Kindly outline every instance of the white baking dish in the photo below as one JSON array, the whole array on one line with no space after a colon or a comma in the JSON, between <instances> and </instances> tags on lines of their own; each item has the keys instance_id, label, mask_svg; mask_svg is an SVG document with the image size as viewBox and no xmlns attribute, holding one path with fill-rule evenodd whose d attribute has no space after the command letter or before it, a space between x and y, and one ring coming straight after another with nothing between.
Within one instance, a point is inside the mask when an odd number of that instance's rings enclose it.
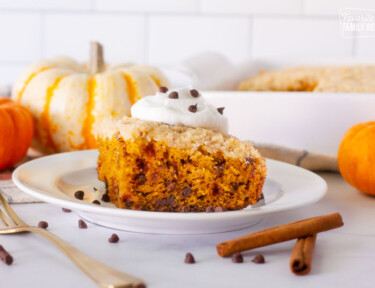
<instances>
[{"instance_id":1,"label":"white baking dish","mask_svg":"<svg viewBox=\"0 0 375 288\"><path fill-rule=\"evenodd\" d=\"M348 128L357 123L375 120L375 94L339 93L280 92L240 92L226 91L224 92L204 92L205 97L217 107L226 106L224 113L229 119L230 128L229 132L241 139L248 139L260 143L270 143L287 146L293 148L304 149L313 152L336 156L338 147L345 132Z\"/></svg>"}]
</instances>

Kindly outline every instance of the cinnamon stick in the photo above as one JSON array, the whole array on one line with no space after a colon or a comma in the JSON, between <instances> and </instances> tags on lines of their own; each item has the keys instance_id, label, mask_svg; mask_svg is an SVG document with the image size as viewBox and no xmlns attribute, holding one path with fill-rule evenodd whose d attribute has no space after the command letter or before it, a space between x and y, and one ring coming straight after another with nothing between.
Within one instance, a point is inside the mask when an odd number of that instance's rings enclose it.
<instances>
[{"instance_id":1,"label":"cinnamon stick","mask_svg":"<svg viewBox=\"0 0 375 288\"><path fill-rule=\"evenodd\" d=\"M311 268L311 264L313 252L317 235L318 234L313 235L298 239L293 249L290 260L290 267L291 271L297 275L305 275L309 273Z\"/></svg>"},{"instance_id":2,"label":"cinnamon stick","mask_svg":"<svg viewBox=\"0 0 375 288\"><path fill-rule=\"evenodd\" d=\"M295 239L313 235L325 231L337 228L343 226L342 216L338 213L325 215L302 220L286 224L271 228L251 234L235 239L219 243L216 248L219 255L225 257L237 252L240 252L264 246Z\"/></svg>"}]
</instances>

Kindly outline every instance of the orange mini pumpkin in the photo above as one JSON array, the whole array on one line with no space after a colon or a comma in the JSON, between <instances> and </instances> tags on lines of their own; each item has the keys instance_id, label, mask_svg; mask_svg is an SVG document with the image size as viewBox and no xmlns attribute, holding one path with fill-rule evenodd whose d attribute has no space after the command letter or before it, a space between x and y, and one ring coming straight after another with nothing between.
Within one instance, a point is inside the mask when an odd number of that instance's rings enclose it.
<instances>
[{"instance_id":1,"label":"orange mini pumpkin","mask_svg":"<svg viewBox=\"0 0 375 288\"><path fill-rule=\"evenodd\" d=\"M4 98L0 98L0 170L6 169L12 166L19 161L26 155L27 151L30 146L33 135L33 130L34 128L32 115L26 108L16 103L9 99Z\"/></svg>"},{"instance_id":2,"label":"orange mini pumpkin","mask_svg":"<svg viewBox=\"0 0 375 288\"><path fill-rule=\"evenodd\" d=\"M349 129L345 134L340 145L338 153L338 165L342 176L348 183L366 194L375 195L375 121L357 124Z\"/></svg>"}]
</instances>

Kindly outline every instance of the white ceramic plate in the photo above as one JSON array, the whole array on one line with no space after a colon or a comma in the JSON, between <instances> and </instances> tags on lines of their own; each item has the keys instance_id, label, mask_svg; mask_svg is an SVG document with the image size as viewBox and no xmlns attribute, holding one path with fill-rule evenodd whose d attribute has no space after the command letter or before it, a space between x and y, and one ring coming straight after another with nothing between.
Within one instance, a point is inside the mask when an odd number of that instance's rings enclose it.
<instances>
[{"instance_id":1,"label":"white ceramic plate","mask_svg":"<svg viewBox=\"0 0 375 288\"><path fill-rule=\"evenodd\" d=\"M46 202L74 210L79 216L90 222L107 227L134 232L168 234L201 234L222 232L242 229L253 225L261 220L262 216L303 206L316 202L325 195L327 188L326 182L319 176L302 168L276 161L267 159L268 176L263 189L266 205L256 208L248 207L242 210L216 213L177 213L138 211L105 207L90 203L95 195L105 189L103 183L97 179L96 162L98 154L97 150L82 151L57 154L37 159L26 163L17 168L13 174L13 181L23 191ZM72 195L78 190L86 191L85 201L76 200ZM94 192L93 186L99 191Z\"/></svg>"}]
</instances>

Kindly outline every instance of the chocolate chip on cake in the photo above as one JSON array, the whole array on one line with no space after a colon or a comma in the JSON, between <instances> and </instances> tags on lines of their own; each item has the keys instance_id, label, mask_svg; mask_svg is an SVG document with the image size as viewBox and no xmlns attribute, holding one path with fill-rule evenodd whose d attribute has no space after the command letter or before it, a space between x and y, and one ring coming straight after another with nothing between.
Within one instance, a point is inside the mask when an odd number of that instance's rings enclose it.
<instances>
[{"instance_id":1,"label":"chocolate chip on cake","mask_svg":"<svg viewBox=\"0 0 375 288\"><path fill-rule=\"evenodd\" d=\"M13 262L13 257L4 249L2 245L0 245L0 257L1 261L5 263L7 265L11 265Z\"/></svg>"},{"instance_id":2,"label":"chocolate chip on cake","mask_svg":"<svg viewBox=\"0 0 375 288\"><path fill-rule=\"evenodd\" d=\"M169 192L175 189L176 184L177 183L173 181L168 183L167 182L166 189L168 192Z\"/></svg>"},{"instance_id":3,"label":"chocolate chip on cake","mask_svg":"<svg viewBox=\"0 0 375 288\"><path fill-rule=\"evenodd\" d=\"M111 243L117 243L119 240L119 238L117 234L112 234L110 238L107 240Z\"/></svg>"},{"instance_id":4,"label":"chocolate chip on cake","mask_svg":"<svg viewBox=\"0 0 375 288\"><path fill-rule=\"evenodd\" d=\"M168 95L168 98L173 99L178 99L179 98L178 93L179 92L174 91L172 92Z\"/></svg>"},{"instance_id":5,"label":"chocolate chip on cake","mask_svg":"<svg viewBox=\"0 0 375 288\"><path fill-rule=\"evenodd\" d=\"M232 256L232 262L235 263L243 263L243 257L241 253L234 253Z\"/></svg>"},{"instance_id":6,"label":"chocolate chip on cake","mask_svg":"<svg viewBox=\"0 0 375 288\"><path fill-rule=\"evenodd\" d=\"M66 213L70 213L72 210L66 208L62 208L62 211Z\"/></svg>"},{"instance_id":7,"label":"chocolate chip on cake","mask_svg":"<svg viewBox=\"0 0 375 288\"><path fill-rule=\"evenodd\" d=\"M189 112L196 113L197 111L197 105L199 104L194 104L196 105L190 105L188 109Z\"/></svg>"},{"instance_id":8,"label":"chocolate chip on cake","mask_svg":"<svg viewBox=\"0 0 375 288\"><path fill-rule=\"evenodd\" d=\"M187 253L185 257L184 263L185 262L187 264L194 264L195 262L194 256L190 253Z\"/></svg>"},{"instance_id":9,"label":"chocolate chip on cake","mask_svg":"<svg viewBox=\"0 0 375 288\"><path fill-rule=\"evenodd\" d=\"M195 98L199 97L199 92L195 89L194 89L190 90L190 92L191 96Z\"/></svg>"},{"instance_id":10,"label":"chocolate chip on cake","mask_svg":"<svg viewBox=\"0 0 375 288\"><path fill-rule=\"evenodd\" d=\"M263 255L261 254L257 254L251 261L257 264L261 264L265 263L265 259Z\"/></svg>"},{"instance_id":11,"label":"chocolate chip on cake","mask_svg":"<svg viewBox=\"0 0 375 288\"><path fill-rule=\"evenodd\" d=\"M110 198L108 194L103 194L101 200L105 202L110 202Z\"/></svg>"},{"instance_id":12,"label":"chocolate chip on cake","mask_svg":"<svg viewBox=\"0 0 375 288\"><path fill-rule=\"evenodd\" d=\"M214 208L212 206L208 206L205 210L205 212L212 213L210 212L214 212Z\"/></svg>"},{"instance_id":13,"label":"chocolate chip on cake","mask_svg":"<svg viewBox=\"0 0 375 288\"><path fill-rule=\"evenodd\" d=\"M79 190L74 193L74 197L79 200L83 200L84 196L84 191L80 190Z\"/></svg>"},{"instance_id":14,"label":"chocolate chip on cake","mask_svg":"<svg viewBox=\"0 0 375 288\"><path fill-rule=\"evenodd\" d=\"M81 229L87 229L87 225L85 221L84 223L84 221L80 219L78 222L78 227Z\"/></svg>"},{"instance_id":15,"label":"chocolate chip on cake","mask_svg":"<svg viewBox=\"0 0 375 288\"><path fill-rule=\"evenodd\" d=\"M186 187L182 189L181 194L182 197L186 197L190 195L192 191L191 187Z\"/></svg>"},{"instance_id":16,"label":"chocolate chip on cake","mask_svg":"<svg viewBox=\"0 0 375 288\"><path fill-rule=\"evenodd\" d=\"M96 200L92 201L93 204L101 205L100 201Z\"/></svg>"},{"instance_id":17,"label":"chocolate chip on cake","mask_svg":"<svg viewBox=\"0 0 375 288\"><path fill-rule=\"evenodd\" d=\"M168 88L166 87L162 87L164 86L160 87L159 86L159 90L161 93L165 93L168 92Z\"/></svg>"},{"instance_id":18,"label":"chocolate chip on cake","mask_svg":"<svg viewBox=\"0 0 375 288\"><path fill-rule=\"evenodd\" d=\"M38 223L38 227L40 228L47 229L48 227L48 223L45 221L41 221Z\"/></svg>"},{"instance_id":19,"label":"chocolate chip on cake","mask_svg":"<svg viewBox=\"0 0 375 288\"><path fill-rule=\"evenodd\" d=\"M224 112L225 107L221 107L217 108L217 110L222 116L223 114L223 110Z\"/></svg>"},{"instance_id":20,"label":"chocolate chip on cake","mask_svg":"<svg viewBox=\"0 0 375 288\"><path fill-rule=\"evenodd\" d=\"M222 207L218 206L217 206L214 211L215 212L223 212L223 211Z\"/></svg>"},{"instance_id":21,"label":"chocolate chip on cake","mask_svg":"<svg viewBox=\"0 0 375 288\"><path fill-rule=\"evenodd\" d=\"M246 157L245 160L246 165L250 165L253 164L254 160L254 159L250 157Z\"/></svg>"}]
</instances>

